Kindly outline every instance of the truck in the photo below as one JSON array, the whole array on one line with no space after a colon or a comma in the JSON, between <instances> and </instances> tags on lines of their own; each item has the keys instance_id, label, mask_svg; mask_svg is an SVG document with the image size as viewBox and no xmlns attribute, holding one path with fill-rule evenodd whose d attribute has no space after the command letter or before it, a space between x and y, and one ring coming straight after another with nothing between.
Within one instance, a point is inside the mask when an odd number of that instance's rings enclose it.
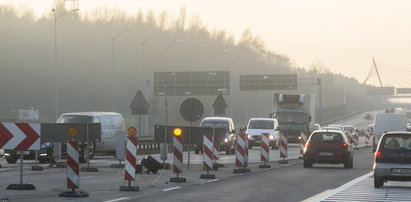
<instances>
[{"instance_id":1,"label":"truck","mask_svg":"<svg viewBox=\"0 0 411 202\"><path fill-rule=\"evenodd\" d=\"M374 121L374 125L373 134L374 134L372 142L373 142L373 151L375 151L377 145L379 140L383 133L390 131L406 131L406 118L404 114L386 113L382 113L380 114L376 114Z\"/></svg>"},{"instance_id":2,"label":"truck","mask_svg":"<svg viewBox=\"0 0 411 202\"><path fill-rule=\"evenodd\" d=\"M274 94L273 105L273 112L271 117L276 118L278 121L279 126L278 127L281 132L286 132L288 135L288 142L299 142L299 138L302 130L308 133L314 130L315 124L315 95L293 94Z\"/></svg>"}]
</instances>

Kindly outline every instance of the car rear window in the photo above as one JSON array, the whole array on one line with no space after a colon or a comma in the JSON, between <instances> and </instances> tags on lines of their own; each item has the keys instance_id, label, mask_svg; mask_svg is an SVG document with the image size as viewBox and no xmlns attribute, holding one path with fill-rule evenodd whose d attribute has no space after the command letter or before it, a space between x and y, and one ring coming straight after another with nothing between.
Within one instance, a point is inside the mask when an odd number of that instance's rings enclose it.
<instances>
[{"instance_id":1,"label":"car rear window","mask_svg":"<svg viewBox=\"0 0 411 202\"><path fill-rule=\"evenodd\" d=\"M229 132L229 128L228 121L212 120L205 120L201 123L201 127L205 127L218 128L226 128L226 132Z\"/></svg>"},{"instance_id":2,"label":"car rear window","mask_svg":"<svg viewBox=\"0 0 411 202\"><path fill-rule=\"evenodd\" d=\"M311 138L311 141L316 142L342 142L343 140L343 138L341 134L337 133L332 133L328 132L326 133L314 133Z\"/></svg>"},{"instance_id":3,"label":"car rear window","mask_svg":"<svg viewBox=\"0 0 411 202\"><path fill-rule=\"evenodd\" d=\"M249 129L274 129L274 121L266 120L251 120L249 125Z\"/></svg>"},{"instance_id":4,"label":"car rear window","mask_svg":"<svg viewBox=\"0 0 411 202\"><path fill-rule=\"evenodd\" d=\"M399 150L403 149L407 150L411 150L411 136L407 135L389 135L391 136L387 136L382 140L381 144L383 149L394 150Z\"/></svg>"}]
</instances>

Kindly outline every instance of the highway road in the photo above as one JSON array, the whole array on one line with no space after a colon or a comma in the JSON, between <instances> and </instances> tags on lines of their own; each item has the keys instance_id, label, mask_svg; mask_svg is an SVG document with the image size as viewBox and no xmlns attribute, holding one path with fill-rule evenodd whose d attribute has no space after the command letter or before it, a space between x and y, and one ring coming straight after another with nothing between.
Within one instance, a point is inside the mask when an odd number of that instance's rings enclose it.
<instances>
[{"instance_id":1,"label":"highway road","mask_svg":"<svg viewBox=\"0 0 411 202\"><path fill-rule=\"evenodd\" d=\"M33 171L29 169L34 161L25 161L23 181L34 185L36 190L27 191L11 190L5 188L10 184L14 184L19 182L18 164L9 165L2 158L0 162L3 166L0 170L0 201L90 201L105 201L109 202L120 201L305 201L353 201L367 194L367 201L371 201L395 199L401 199L401 192L411 192L411 183L400 184L396 183L389 183L382 189L374 189L370 176L372 176L372 161L373 157L370 148L362 147L354 152L354 169L344 169L342 165L314 164L314 168L303 168L302 160L298 159L299 153L299 145L289 146L289 164L280 164L278 150L270 150L270 164L273 168L265 169L258 168L260 151L259 147L254 147L250 152L250 165L251 173L243 174L233 173L234 168L234 155L220 155L224 167L210 173L215 175L217 179L200 179L200 175L206 173L202 169L202 155L191 155L191 169L188 171L186 159L184 170L180 177L186 178L187 183L169 183L170 178L177 176L170 170L160 170L157 174L149 173L137 174L136 180L130 184L140 187L140 192L119 192L119 187L128 183L124 179L124 170L119 168L110 168L111 164L117 162L110 156L100 156L91 161L91 166L99 168L99 172L80 172L80 190L87 192L90 197L82 198L62 198L57 196L66 190L66 168L48 168L46 164L39 164L45 167L45 171ZM345 124L352 124L358 127L355 123L367 124L356 116L345 121ZM160 155L152 155L158 159Z\"/></svg>"}]
</instances>

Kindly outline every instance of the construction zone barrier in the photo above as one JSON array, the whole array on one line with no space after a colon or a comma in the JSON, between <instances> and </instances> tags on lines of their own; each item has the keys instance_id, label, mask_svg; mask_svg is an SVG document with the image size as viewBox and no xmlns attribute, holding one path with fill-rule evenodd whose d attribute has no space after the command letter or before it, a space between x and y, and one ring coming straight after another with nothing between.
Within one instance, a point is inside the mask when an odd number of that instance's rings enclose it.
<instances>
[{"instance_id":1,"label":"construction zone barrier","mask_svg":"<svg viewBox=\"0 0 411 202\"><path fill-rule=\"evenodd\" d=\"M248 168L246 168L247 166L246 156L246 152L247 144L246 146L247 138L247 134L246 134L243 132L245 131L240 129L240 134L237 135L236 153L236 157L235 164L237 168L233 170L233 173L246 173L252 171Z\"/></svg>"},{"instance_id":2,"label":"construction zone barrier","mask_svg":"<svg viewBox=\"0 0 411 202\"><path fill-rule=\"evenodd\" d=\"M271 168L271 165L266 164L269 159L269 133L264 133L262 134L261 151L261 156L260 160L264 163L261 165L259 165L259 168Z\"/></svg>"},{"instance_id":3,"label":"construction zone barrier","mask_svg":"<svg viewBox=\"0 0 411 202\"><path fill-rule=\"evenodd\" d=\"M182 173L183 169L183 140L182 131L180 128L176 128L173 132L174 133L173 146L173 172L176 173L176 177L174 178L170 178L170 182L186 182L186 178L179 177L179 174Z\"/></svg>"},{"instance_id":4,"label":"construction zone barrier","mask_svg":"<svg viewBox=\"0 0 411 202\"><path fill-rule=\"evenodd\" d=\"M283 159L278 162L282 164L287 164L288 162L287 157L288 159L288 136L287 132L281 131L280 134L280 158L282 158Z\"/></svg>"},{"instance_id":5,"label":"construction zone barrier","mask_svg":"<svg viewBox=\"0 0 411 202\"><path fill-rule=\"evenodd\" d=\"M370 135L370 130L366 129L368 130L365 130L365 145L368 147L370 144L370 139L371 133Z\"/></svg>"},{"instance_id":6,"label":"construction zone barrier","mask_svg":"<svg viewBox=\"0 0 411 202\"><path fill-rule=\"evenodd\" d=\"M203 138L203 170L206 170L207 174L201 174L200 177L202 179L214 179L216 175L208 173L213 169L213 145L213 135L211 134L205 134Z\"/></svg>"},{"instance_id":7,"label":"construction zone barrier","mask_svg":"<svg viewBox=\"0 0 411 202\"><path fill-rule=\"evenodd\" d=\"M359 137L357 132L352 130L350 130L351 135L352 133L352 137L354 144L354 148L357 149L358 149L359 141Z\"/></svg>"},{"instance_id":8,"label":"construction zone barrier","mask_svg":"<svg viewBox=\"0 0 411 202\"><path fill-rule=\"evenodd\" d=\"M67 188L72 190L71 191L67 191L60 194L59 196L62 197L88 197L88 193L81 191L75 189L78 189L80 184L79 177L79 158L78 145L78 141L76 140L72 140L74 141L67 141L66 148L67 146ZM72 135L76 135L74 131Z\"/></svg>"},{"instance_id":9,"label":"construction zone barrier","mask_svg":"<svg viewBox=\"0 0 411 202\"><path fill-rule=\"evenodd\" d=\"M120 186L120 191L139 191L139 187L137 186L131 186L131 181L135 181L136 166L137 160L137 137L135 137L136 133L136 129L132 127L128 129L128 134L126 146L125 159L125 172L124 179L128 182L128 186Z\"/></svg>"},{"instance_id":10,"label":"construction zone barrier","mask_svg":"<svg viewBox=\"0 0 411 202\"><path fill-rule=\"evenodd\" d=\"M305 131L301 131L300 134L300 159L302 159L303 152L306 142L308 138L308 133Z\"/></svg>"}]
</instances>

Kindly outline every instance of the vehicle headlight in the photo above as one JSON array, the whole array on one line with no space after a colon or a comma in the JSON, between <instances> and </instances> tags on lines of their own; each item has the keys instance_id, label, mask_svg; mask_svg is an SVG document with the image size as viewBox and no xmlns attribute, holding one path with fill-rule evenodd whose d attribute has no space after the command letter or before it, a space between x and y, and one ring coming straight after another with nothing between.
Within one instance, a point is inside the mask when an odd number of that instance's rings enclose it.
<instances>
[{"instance_id":1,"label":"vehicle headlight","mask_svg":"<svg viewBox=\"0 0 411 202\"><path fill-rule=\"evenodd\" d=\"M225 138L224 141L226 143L229 141L228 138Z\"/></svg>"},{"instance_id":2,"label":"vehicle headlight","mask_svg":"<svg viewBox=\"0 0 411 202\"><path fill-rule=\"evenodd\" d=\"M10 154L8 153L4 153L4 156L10 156Z\"/></svg>"},{"instance_id":3,"label":"vehicle headlight","mask_svg":"<svg viewBox=\"0 0 411 202\"><path fill-rule=\"evenodd\" d=\"M273 134L272 136L271 134L269 137L270 140L273 140L274 138Z\"/></svg>"},{"instance_id":4,"label":"vehicle headlight","mask_svg":"<svg viewBox=\"0 0 411 202\"><path fill-rule=\"evenodd\" d=\"M246 136L249 138L247 139L251 139L251 135Z\"/></svg>"},{"instance_id":5,"label":"vehicle headlight","mask_svg":"<svg viewBox=\"0 0 411 202\"><path fill-rule=\"evenodd\" d=\"M47 153L43 153L41 154L38 155L41 156L44 157L42 156L47 156Z\"/></svg>"}]
</instances>

